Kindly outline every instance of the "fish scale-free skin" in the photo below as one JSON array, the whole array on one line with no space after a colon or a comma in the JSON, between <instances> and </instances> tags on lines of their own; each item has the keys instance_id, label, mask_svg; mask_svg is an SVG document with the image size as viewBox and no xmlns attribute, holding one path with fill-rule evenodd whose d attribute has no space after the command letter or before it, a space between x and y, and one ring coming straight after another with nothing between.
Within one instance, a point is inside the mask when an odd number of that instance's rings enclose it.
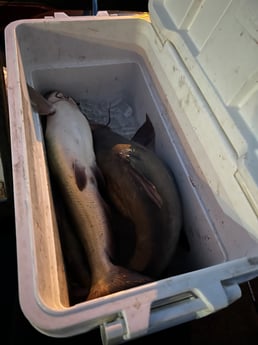
<instances>
[{"instance_id":1,"label":"fish scale-free skin","mask_svg":"<svg viewBox=\"0 0 258 345\"><path fill-rule=\"evenodd\" d=\"M112 131L107 127L103 126L93 126L93 137L96 159L105 179L109 196L118 210L126 217L130 219L135 226L135 247L133 253L127 263L127 267L138 271L155 278L160 277L163 271L164 271L176 250L182 223L182 216L181 203L175 183L171 173L164 164L153 151L133 141L131 141ZM123 232L123 228L119 231Z\"/></svg>"},{"instance_id":2,"label":"fish scale-free skin","mask_svg":"<svg viewBox=\"0 0 258 345\"><path fill-rule=\"evenodd\" d=\"M61 93L54 92L49 95L48 99L54 106L56 111L54 115L48 117L45 135L48 161L51 171L60 184L63 196L72 215L81 241L88 259L91 272L92 285L87 299L95 298L131 287L145 283L151 280L148 278L115 265L111 261L111 236L108 221L104 209L105 209L104 202L99 193L94 172L96 168L95 154L93 149L92 134L87 120L79 110L74 101L70 98L66 98Z\"/></svg>"}]
</instances>

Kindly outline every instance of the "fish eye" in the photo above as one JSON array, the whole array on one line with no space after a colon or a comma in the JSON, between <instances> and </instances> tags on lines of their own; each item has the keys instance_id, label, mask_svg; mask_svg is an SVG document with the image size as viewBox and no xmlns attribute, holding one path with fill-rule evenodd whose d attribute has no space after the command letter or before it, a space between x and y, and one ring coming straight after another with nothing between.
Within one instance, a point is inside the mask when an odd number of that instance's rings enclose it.
<instances>
[{"instance_id":1,"label":"fish eye","mask_svg":"<svg viewBox=\"0 0 258 345\"><path fill-rule=\"evenodd\" d=\"M62 99L60 98L65 98L63 94L60 92L56 92L55 96L57 96L55 97Z\"/></svg>"}]
</instances>

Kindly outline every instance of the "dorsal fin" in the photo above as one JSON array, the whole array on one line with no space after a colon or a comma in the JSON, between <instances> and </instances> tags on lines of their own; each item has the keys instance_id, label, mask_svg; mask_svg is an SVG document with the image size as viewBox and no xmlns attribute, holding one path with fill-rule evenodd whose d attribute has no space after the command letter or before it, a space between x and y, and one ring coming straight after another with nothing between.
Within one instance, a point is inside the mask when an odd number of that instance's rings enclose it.
<instances>
[{"instance_id":1,"label":"dorsal fin","mask_svg":"<svg viewBox=\"0 0 258 345\"><path fill-rule=\"evenodd\" d=\"M146 114L146 119L142 126L138 129L132 138L132 140L140 144L146 146L144 147L152 148L154 147L155 137L155 133L154 128L149 118L148 114Z\"/></svg>"}]
</instances>

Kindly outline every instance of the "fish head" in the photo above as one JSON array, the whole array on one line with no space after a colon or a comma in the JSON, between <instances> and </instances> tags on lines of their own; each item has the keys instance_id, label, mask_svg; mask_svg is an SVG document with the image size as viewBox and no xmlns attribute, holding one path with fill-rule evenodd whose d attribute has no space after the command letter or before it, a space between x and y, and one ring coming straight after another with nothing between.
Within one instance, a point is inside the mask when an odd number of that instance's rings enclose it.
<instances>
[{"instance_id":1,"label":"fish head","mask_svg":"<svg viewBox=\"0 0 258 345\"><path fill-rule=\"evenodd\" d=\"M45 95L45 96L50 103L54 104L61 101L65 101L77 106L77 104L73 98L69 96L65 96L62 92L58 91L52 91Z\"/></svg>"}]
</instances>

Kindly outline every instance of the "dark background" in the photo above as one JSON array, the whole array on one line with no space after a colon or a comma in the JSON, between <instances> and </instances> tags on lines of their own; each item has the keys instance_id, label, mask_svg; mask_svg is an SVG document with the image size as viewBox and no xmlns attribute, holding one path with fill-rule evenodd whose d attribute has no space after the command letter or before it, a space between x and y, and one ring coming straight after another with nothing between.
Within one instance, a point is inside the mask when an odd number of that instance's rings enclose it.
<instances>
[{"instance_id":1,"label":"dark background","mask_svg":"<svg viewBox=\"0 0 258 345\"><path fill-rule=\"evenodd\" d=\"M0 297L1 316L2 320L0 324L2 343L9 344L23 344L30 341L35 342L41 341L45 344L102 344L98 329L94 330L83 335L61 339L52 338L41 334L30 325L23 315L19 307L17 279L16 250L14 215L12 188L12 180L7 103L1 67L0 76L0 147L6 179L7 200L0 202L0 262L1 272ZM151 342L159 342L163 344L177 342L177 344L207 344L211 345L220 344L249 345L258 344L258 313L257 303L253 299L258 297L258 280L256 279L250 282L255 296L251 296L249 285L245 283L241 285L243 297L227 308L205 318L189 322L136 340L129 342L133 344L147 344ZM0 67L5 66L4 43L4 28L9 22L19 19L39 18L57 11L63 11L70 15L76 15L91 14L91 1L72 0L72 2L66 1L43 1L39 2L33 1L0 1ZM98 10L121 11L148 11L148 0L109 0L98 1Z\"/></svg>"}]
</instances>

